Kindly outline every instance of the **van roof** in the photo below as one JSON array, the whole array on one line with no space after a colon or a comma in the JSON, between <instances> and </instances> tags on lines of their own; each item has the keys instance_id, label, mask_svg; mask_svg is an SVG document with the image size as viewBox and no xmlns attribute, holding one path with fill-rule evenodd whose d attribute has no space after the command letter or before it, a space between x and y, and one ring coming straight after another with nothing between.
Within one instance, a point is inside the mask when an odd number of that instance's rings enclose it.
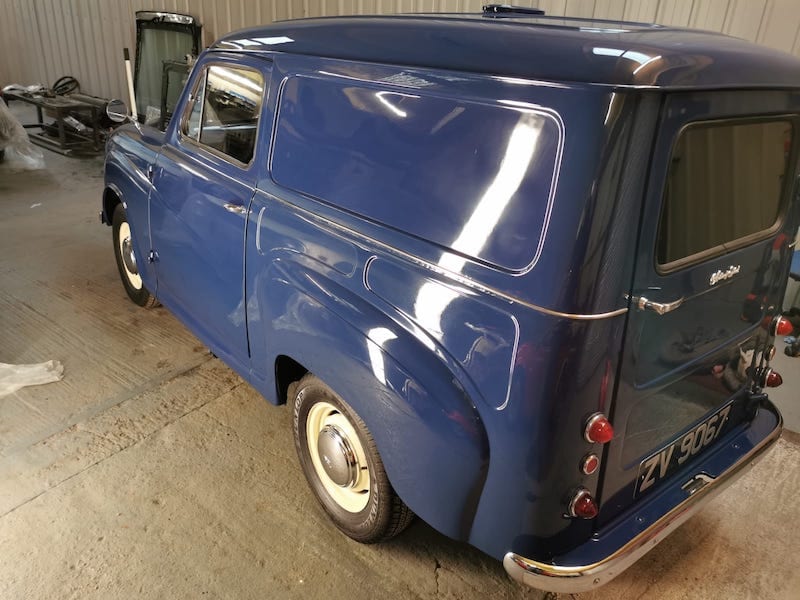
<instances>
[{"instance_id":1,"label":"van roof","mask_svg":"<svg viewBox=\"0 0 800 600\"><path fill-rule=\"evenodd\" d=\"M235 31L218 40L210 49L270 53L301 54L360 61L483 73L540 80L655 88L729 88L733 87L800 88L800 58L718 33L650 24L557 17L522 15L492 17L478 13L376 16L322 17L279 22L270 25Z\"/></svg>"}]
</instances>

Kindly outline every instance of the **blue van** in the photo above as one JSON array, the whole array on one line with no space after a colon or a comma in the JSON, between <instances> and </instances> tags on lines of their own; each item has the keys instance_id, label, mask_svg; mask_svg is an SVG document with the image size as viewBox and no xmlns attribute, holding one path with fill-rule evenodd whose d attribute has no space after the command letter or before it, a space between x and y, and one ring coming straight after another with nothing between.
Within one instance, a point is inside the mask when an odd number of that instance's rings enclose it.
<instances>
[{"instance_id":1,"label":"blue van","mask_svg":"<svg viewBox=\"0 0 800 600\"><path fill-rule=\"evenodd\" d=\"M782 433L782 418L763 390L782 381L770 367L776 334L786 335L792 326L779 315L800 214L797 198L800 110L800 60L720 34L653 25L547 17L524 10L489 6L484 13L305 19L225 35L200 56L166 130L132 124L122 127L108 142L101 220L112 226L115 256L130 299L147 308L160 302L271 403L291 405L298 458L314 494L337 527L356 540L375 543L403 531L415 514L447 536L467 542L502 561L511 577L543 590L577 593L607 583L700 509L766 451Z\"/></svg>"}]
</instances>

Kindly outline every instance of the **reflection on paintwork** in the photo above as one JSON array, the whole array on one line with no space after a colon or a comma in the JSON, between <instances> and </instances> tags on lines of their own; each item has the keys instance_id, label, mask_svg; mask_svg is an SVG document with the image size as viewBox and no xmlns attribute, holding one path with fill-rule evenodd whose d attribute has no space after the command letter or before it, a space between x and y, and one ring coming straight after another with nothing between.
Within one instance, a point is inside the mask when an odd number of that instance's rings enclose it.
<instances>
[{"instance_id":1,"label":"reflection on paintwork","mask_svg":"<svg viewBox=\"0 0 800 600\"><path fill-rule=\"evenodd\" d=\"M287 36L276 36L274 37L262 37L254 38L255 41L268 45L276 45L281 44L290 43L294 41L293 39Z\"/></svg>"},{"instance_id":2,"label":"reflection on paintwork","mask_svg":"<svg viewBox=\"0 0 800 600\"><path fill-rule=\"evenodd\" d=\"M637 51L614 48L594 47L591 52L596 55L618 57L627 59L637 63L641 66L648 63L656 57Z\"/></svg>"},{"instance_id":3,"label":"reflection on paintwork","mask_svg":"<svg viewBox=\"0 0 800 600\"><path fill-rule=\"evenodd\" d=\"M243 49L266 45L269 46L284 44L294 42L294 39L286 36L277 36L273 37L240 38L229 40L219 42L219 45L234 49Z\"/></svg>"},{"instance_id":4,"label":"reflection on paintwork","mask_svg":"<svg viewBox=\"0 0 800 600\"><path fill-rule=\"evenodd\" d=\"M281 91L270 172L275 183L379 223L390 223L393 228L435 243L439 247L513 271L530 270L539 256L553 199L563 143L560 119L548 109L528 103L486 103L428 95L415 95L337 80L289 77ZM456 273L460 265L449 266Z\"/></svg>"},{"instance_id":5,"label":"reflection on paintwork","mask_svg":"<svg viewBox=\"0 0 800 600\"><path fill-rule=\"evenodd\" d=\"M625 33L631 30L626 29L612 28L585 27L580 27L579 30L583 32L595 33L606 34L616 34Z\"/></svg>"},{"instance_id":6,"label":"reflection on paintwork","mask_svg":"<svg viewBox=\"0 0 800 600\"><path fill-rule=\"evenodd\" d=\"M568 89L571 85L562 83L543 81L506 76L494 76L493 79L509 84L536 87L549 87L563 89Z\"/></svg>"},{"instance_id":7,"label":"reflection on paintwork","mask_svg":"<svg viewBox=\"0 0 800 600\"><path fill-rule=\"evenodd\" d=\"M459 235L450 246L456 251L468 256L479 256L487 241L493 232L505 209L518 190L531 163L535 159L536 151L544 121L540 115L529 113L522 113L508 140L502 161L495 177L486 190ZM417 320L423 327L441 336L441 315L457 294L454 290L437 284L426 283L420 289L414 306ZM454 273L460 273L466 261L463 257L445 252L437 264L441 267Z\"/></svg>"},{"instance_id":8,"label":"reflection on paintwork","mask_svg":"<svg viewBox=\"0 0 800 600\"><path fill-rule=\"evenodd\" d=\"M633 75L637 74L647 66L663 58L659 55L652 57L646 61L640 64L640 66L633 70Z\"/></svg>"},{"instance_id":9,"label":"reflection on paintwork","mask_svg":"<svg viewBox=\"0 0 800 600\"><path fill-rule=\"evenodd\" d=\"M435 85L434 83L414 74L406 72L395 74L379 79L384 83L406 87L419 88L429 87Z\"/></svg>"},{"instance_id":10,"label":"reflection on paintwork","mask_svg":"<svg viewBox=\"0 0 800 600\"><path fill-rule=\"evenodd\" d=\"M365 275L366 286L371 292L391 305L408 319L416 337L432 350L436 351L433 340L468 371L487 404L499 410L506 406L511 388L511 379L520 336L520 327L514 315L496 308L491 308L462 288L453 287L427 277L427 273L417 273L397 266L386 260L376 258L369 261ZM450 302L446 314L442 315L439 331L432 331L421 323L416 313L420 290L426 290L425 294L431 297L446 296Z\"/></svg>"},{"instance_id":11,"label":"reflection on paintwork","mask_svg":"<svg viewBox=\"0 0 800 600\"><path fill-rule=\"evenodd\" d=\"M373 373L378 381L385 385L386 383L384 358L383 353L384 344L390 340L397 339L397 336L390 330L384 327L379 327L368 330L367 334L367 348L371 366Z\"/></svg>"},{"instance_id":12,"label":"reflection on paintwork","mask_svg":"<svg viewBox=\"0 0 800 600\"><path fill-rule=\"evenodd\" d=\"M404 98L414 98L418 100L419 96L397 93L399 92L392 92L383 91L375 93L375 95L381 103L392 113L402 118L409 116L406 111L399 108L391 102L390 98L397 96Z\"/></svg>"}]
</instances>

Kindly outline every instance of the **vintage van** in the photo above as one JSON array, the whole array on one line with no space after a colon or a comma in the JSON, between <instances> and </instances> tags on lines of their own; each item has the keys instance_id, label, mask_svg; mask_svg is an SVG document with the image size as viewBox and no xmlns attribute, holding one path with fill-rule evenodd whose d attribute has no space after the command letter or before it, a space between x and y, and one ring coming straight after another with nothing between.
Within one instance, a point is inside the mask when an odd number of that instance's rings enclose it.
<instances>
[{"instance_id":1,"label":"vintage van","mask_svg":"<svg viewBox=\"0 0 800 600\"><path fill-rule=\"evenodd\" d=\"M763 390L782 381L769 365L775 336L792 328L779 314L800 213L797 183L800 116L800 60L719 34L652 25L549 17L489 6L483 14L329 18L290 21L228 34L200 55L166 131L130 123L108 142L101 219L112 227L114 251L124 287L133 301L148 308L159 301L268 400L292 406L299 461L314 493L337 527L358 541L373 542L398 534L416 514L439 531L499 559L513 578L545 590L577 592L607 583L695 513L766 451L780 436L783 419Z\"/></svg>"}]
</instances>

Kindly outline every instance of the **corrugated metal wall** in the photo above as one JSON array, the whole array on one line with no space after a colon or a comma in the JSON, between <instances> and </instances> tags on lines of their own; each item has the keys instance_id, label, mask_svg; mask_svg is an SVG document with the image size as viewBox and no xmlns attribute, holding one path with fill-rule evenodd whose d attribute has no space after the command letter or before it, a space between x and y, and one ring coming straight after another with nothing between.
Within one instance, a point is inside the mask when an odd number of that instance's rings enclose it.
<instances>
[{"instance_id":1,"label":"corrugated metal wall","mask_svg":"<svg viewBox=\"0 0 800 600\"><path fill-rule=\"evenodd\" d=\"M51 85L61 75L72 75L79 79L84 92L107 97L123 97L125 90L122 47L134 47L134 12L138 10L166 10L191 14L203 24L204 44L234 29L277 20L310 16L412 12L476 11L489 0L124 0L0 0L0 86L12 83ZM549 14L614 19L623 19L693 27L720 31L800 55L800 6L797 0L543 0L531 2L514 0L513 4L538 6Z\"/></svg>"}]
</instances>

